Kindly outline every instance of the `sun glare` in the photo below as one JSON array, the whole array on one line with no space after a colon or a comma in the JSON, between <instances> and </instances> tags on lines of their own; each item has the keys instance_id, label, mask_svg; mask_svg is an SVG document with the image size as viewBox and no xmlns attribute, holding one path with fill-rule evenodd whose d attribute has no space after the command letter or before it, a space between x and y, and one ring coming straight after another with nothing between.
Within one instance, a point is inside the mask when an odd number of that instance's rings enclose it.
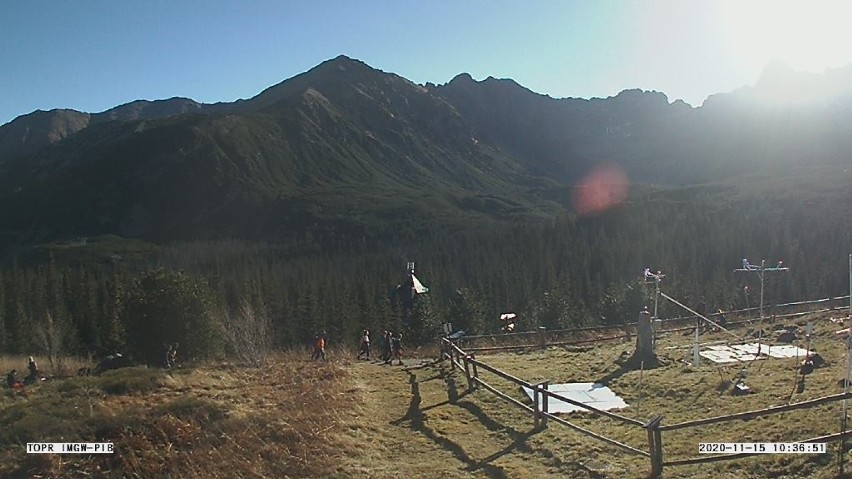
<instances>
[{"instance_id":1,"label":"sun glare","mask_svg":"<svg viewBox=\"0 0 852 479\"><path fill-rule=\"evenodd\" d=\"M852 2L838 1L804 1L772 0L738 1L720 3L723 9L723 33L729 46L742 61L764 65L771 61L779 61L796 70L822 72L827 68L843 66L852 63L852 50L848 49L852 42L852 30L848 26L848 21L852 16Z\"/></svg>"}]
</instances>

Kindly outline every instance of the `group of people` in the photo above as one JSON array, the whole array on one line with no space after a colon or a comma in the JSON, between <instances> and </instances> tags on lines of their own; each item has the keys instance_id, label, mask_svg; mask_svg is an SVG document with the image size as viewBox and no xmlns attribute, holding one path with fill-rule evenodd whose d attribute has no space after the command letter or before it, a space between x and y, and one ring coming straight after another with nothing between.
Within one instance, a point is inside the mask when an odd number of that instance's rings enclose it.
<instances>
[{"instance_id":1,"label":"group of people","mask_svg":"<svg viewBox=\"0 0 852 479\"><path fill-rule=\"evenodd\" d=\"M17 369L12 369L7 375L6 381L11 393L12 397L14 397L19 394L26 396L25 385L33 384L33 383L44 380L42 373L33 357L29 355L28 360L28 375L21 382Z\"/></svg>"},{"instance_id":2,"label":"group of people","mask_svg":"<svg viewBox=\"0 0 852 479\"><path fill-rule=\"evenodd\" d=\"M394 359L398 360L399 365L403 365L402 358L403 349L401 344L402 338L402 332L395 335L388 331L383 331L380 341L380 360L387 364L391 364ZM360 343L360 348L357 359L363 358L369 360L371 351L369 331L364 329Z\"/></svg>"},{"instance_id":3,"label":"group of people","mask_svg":"<svg viewBox=\"0 0 852 479\"><path fill-rule=\"evenodd\" d=\"M393 334L388 331L384 331L380 340L380 355L379 359L386 364L392 364L392 360L397 360L399 365L403 364L402 357L403 353L402 342L402 333ZM325 349L326 344L325 331L315 335L311 360L326 360ZM359 344L359 350L356 359L362 359L369 360L371 357L371 345L370 332L366 329L362 331Z\"/></svg>"}]
</instances>

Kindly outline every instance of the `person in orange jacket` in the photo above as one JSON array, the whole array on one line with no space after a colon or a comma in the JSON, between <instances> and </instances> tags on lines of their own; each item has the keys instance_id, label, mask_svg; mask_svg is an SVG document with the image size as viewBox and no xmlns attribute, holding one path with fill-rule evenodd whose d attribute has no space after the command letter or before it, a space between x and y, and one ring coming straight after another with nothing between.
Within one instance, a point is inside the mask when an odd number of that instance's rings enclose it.
<instances>
[{"instance_id":1,"label":"person in orange jacket","mask_svg":"<svg viewBox=\"0 0 852 479\"><path fill-rule=\"evenodd\" d=\"M313 360L317 360L321 359L324 361L326 360L325 353L325 332L323 332L314 337L314 351L312 357Z\"/></svg>"}]
</instances>

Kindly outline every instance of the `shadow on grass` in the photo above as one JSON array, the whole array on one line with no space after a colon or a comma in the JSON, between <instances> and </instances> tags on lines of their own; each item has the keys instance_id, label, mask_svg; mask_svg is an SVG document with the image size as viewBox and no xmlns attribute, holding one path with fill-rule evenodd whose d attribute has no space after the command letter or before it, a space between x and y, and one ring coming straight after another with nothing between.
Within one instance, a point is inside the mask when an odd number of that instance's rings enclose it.
<instances>
[{"instance_id":1,"label":"shadow on grass","mask_svg":"<svg viewBox=\"0 0 852 479\"><path fill-rule=\"evenodd\" d=\"M537 445L532 447L526 440L543 430L531 429L522 432L510 426L502 424L491 417L476 404L463 398L470 393L465 389L460 393L452 371L447 372L445 368L441 368L439 375L446 383L448 400L423 408L419 382L416 374L408 371L411 390L411 400L404 416L391 424L400 425L409 420L411 430L419 432L452 454L468 466L464 469L471 472L482 471L489 477L496 478L508 477L507 471L490 463L508 454L517 452L541 457L555 466L561 468L563 464L552 450ZM467 453L462 446L443 436L439 435L426 425L423 416L424 411L449 404L465 410L490 431L507 435L512 441L508 446L480 460L476 460ZM592 478L599 478L603 476L580 463L572 462L564 466L571 466L581 470ZM434 376L426 380L434 380Z\"/></svg>"},{"instance_id":2,"label":"shadow on grass","mask_svg":"<svg viewBox=\"0 0 852 479\"><path fill-rule=\"evenodd\" d=\"M403 418L391 423L397 425L405 421L409 421L411 429L420 433L454 455L458 459L467 465L469 469L482 469L489 477L496 478L508 478L509 476L501 468L488 464L477 461L469 456L461 446L447 438L437 434L431 428L427 427L423 420L423 412L420 408L422 400L420 389L416 374L409 371L409 383L411 387L411 400L407 411Z\"/></svg>"}]
</instances>

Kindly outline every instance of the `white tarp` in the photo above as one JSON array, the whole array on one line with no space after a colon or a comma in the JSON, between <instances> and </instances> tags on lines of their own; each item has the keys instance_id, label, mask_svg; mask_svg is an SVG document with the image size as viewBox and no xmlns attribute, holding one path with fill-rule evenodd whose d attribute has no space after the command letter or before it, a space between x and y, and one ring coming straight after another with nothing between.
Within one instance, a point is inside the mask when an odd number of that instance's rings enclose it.
<instances>
[{"instance_id":1,"label":"white tarp","mask_svg":"<svg viewBox=\"0 0 852 479\"><path fill-rule=\"evenodd\" d=\"M795 357L804 358L807 354L807 350L791 345L777 345L769 347L764 346L766 349L765 353L774 358L797 358Z\"/></svg>"},{"instance_id":2,"label":"white tarp","mask_svg":"<svg viewBox=\"0 0 852 479\"><path fill-rule=\"evenodd\" d=\"M594 407L601 410L619 409L629 407L626 403L609 388L598 383L569 383L565 384L550 384L548 390L572 400ZM564 413L588 410L549 396L548 401L548 412L553 413ZM523 390L533 402L533 390L524 387Z\"/></svg>"},{"instance_id":3,"label":"white tarp","mask_svg":"<svg viewBox=\"0 0 852 479\"><path fill-rule=\"evenodd\" d=\"M711 346L706 349L700 351L701 356L710 360L715 363L732 363L748 361L752 361L759 358L755 354L743 351L727 346Z\"/></svg>"},{"instance_id":4,"label":"white tarp","mask_svg":"<svg viewBox=\"0 0 852 479\"><path fill-rule=\"evenodd\" d=\"M748 344L732 345L728 346L722 345L709 346L705 349L701 350L700 355L716 363L728 363L750 361L757 359L763 359L767 356L774 358L793 358L798 357L803 358L807 355L807 350L791 345L771 345L755 343L746 343Z\"/></svg>"}]
</instances>

